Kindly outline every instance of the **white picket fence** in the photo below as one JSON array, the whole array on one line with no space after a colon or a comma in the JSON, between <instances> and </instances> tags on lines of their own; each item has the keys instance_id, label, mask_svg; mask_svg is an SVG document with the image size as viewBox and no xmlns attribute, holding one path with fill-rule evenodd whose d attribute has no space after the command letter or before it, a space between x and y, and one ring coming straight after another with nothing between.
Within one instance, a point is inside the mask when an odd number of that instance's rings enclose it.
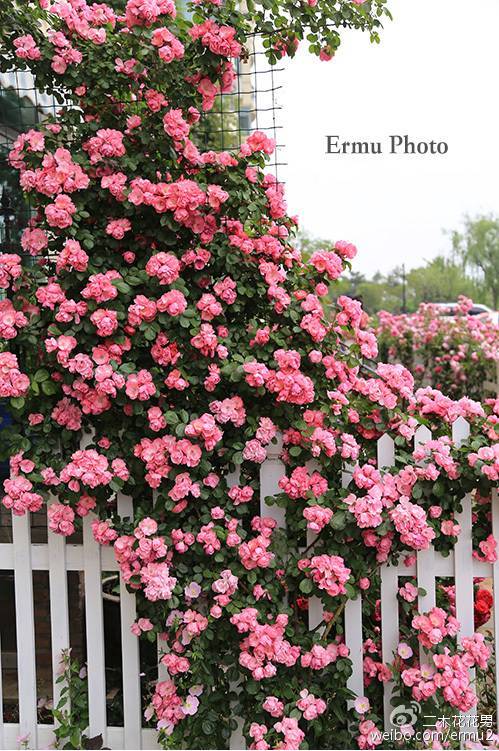
<instances>
[{"instance_id":1,"label":"white picket fence","mask_svg":"<svg viewBox=\"0 0 499 751\"><path fill-rule=\"evenodd\" d=\"M130 633L130 626L135 619L135 596L121 587L120 608L122 655L124 727L107 727L104 628L102 586L102 572L118 571L112 548L104 548L93 541L90 516L84 519L83 545L68 544L65 539L49 532L47 544L31 543L30 516L12 516L13 542L0 544L0 569L14 571L15 597L15 618L17 634L17 666L19 701L19 723L5 723L0 711L0 749L18 748L16 737L29 734L29 748L45 748L53 741L53 726L37 723L37 699L35 653L35 627L33 597L33 571L46 571L49 576L53 675L57 677L61 651L69 647L69 623L67 571L82 572L84 578L89 702L89 735L103 734L104 745L117 749L156 749L156 731L142 727L139 646L138 639ZM391 661L399 640L398 599L399 577L414 576L427 593L419 598L420 610L425 611L435 605L436 577L451 577L455 580L457 617L461 624L460 638L473 634L474 625L473 577L492 577L495 592L499 592L499 564L485 564L472 558L471 518L471 497L463 498L463 510L456 520L461 525L461 533L452 553L445 558L432 549L419 552L415 566L381 566L382 655L384 661ZM363 695L363 654L362 603L359 597L348 602L345 609L345 632L354 668L347 686L357 695ZM279 492L278 483L286 468L279 458L281 445L269 447L267 459L261 466L261 514L273 517L282 529L285 525L283 509L265 504L265 498ZM394 441L387 434L378 441L378 464L380 468L392 466L394 461ZM312 597L309 609L309 627L314 628L322 619L320 600ZM467 440L469 425L460 417L452 427L455 441ZM391 684L384 684L385 729L389 729ZM496 495L493 502L492 532L499 540L499 501ZM122 516L129 516L132 508L130 499L120 496L117 509ZM231 739L230 749L244 748L240 724ZM416 434L416 446L432 437L424 426ZM499 637L499 608L495 605L494 623L496 644ZM61 684L53 683L54 705L58 699ZM229 485L237 484L239 475L238 470L229 477ZM346 470L342 476L343 487L348 485L351 474ZM0 669L0 709L3 704ZM496 687L499 688L499 673L496 672ZM164 667L160 665L160 676L165 676Z\"/></svg>"}]
</instances>

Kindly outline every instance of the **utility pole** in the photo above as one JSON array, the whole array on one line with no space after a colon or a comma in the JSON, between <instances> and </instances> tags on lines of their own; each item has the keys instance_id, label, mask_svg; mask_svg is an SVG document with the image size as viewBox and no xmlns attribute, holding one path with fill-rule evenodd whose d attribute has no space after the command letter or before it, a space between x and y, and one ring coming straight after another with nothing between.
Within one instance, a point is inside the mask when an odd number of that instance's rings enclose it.
<instances>
[{"instance_id":1,"label":"utility pole","mask_svg":"<svg viewBox=\"0 0 499 751\"><path fill-rule=\"evenodd\" d=\"M406 314L407 310L406 281L406 277L405 264L402 264L402 313Z\"/></svg>"}]
</instances>

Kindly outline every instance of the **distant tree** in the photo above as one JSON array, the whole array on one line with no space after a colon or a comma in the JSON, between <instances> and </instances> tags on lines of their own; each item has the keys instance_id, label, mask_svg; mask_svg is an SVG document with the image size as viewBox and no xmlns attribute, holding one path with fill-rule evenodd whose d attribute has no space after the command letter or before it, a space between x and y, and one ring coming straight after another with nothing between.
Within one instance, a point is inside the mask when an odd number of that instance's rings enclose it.
<instances>
[{"instance_id":1,"label":"distant tree","mask_svg":"<svg viewBox=\"0 0 499 751\"><path fill-rule=\"evenodd\" d=\"M296 245L302 254L307 258L316 250L331 248L334 244L334 240L314 237L306 231L300 230L296 238Z\"/></svg>"},{"instance_id":2,"label":"distant tree","mask_svg":"<svg viewBox=\"0 0 499 751\"><path fill-rule=\"evenodd\" d=\"M499 304L499 217L491 215L479 215L473 218L466 215L464 222L464 228L463 232L455 231L451 233L453 251L462 262L465 271L469 271L476 280L490 293L492 305L496 310Z\"/></svg>"},{"instance_id":3,"label":"distant tree","mask_svg":"<svg viewBox=\"0 0 499 751\"><path fill-rule=\"evenodd\" d=\"M407 276L408 297L410 310L415 311L421 302L455 302L459 295L465 295L478 301L476 296L480 297L480 285L466 275L462 266L443 256L438 256L425 265L411 270Z\"/></svg>"},{"instance_id":4,"label":"distant tree","mask_svg":"<svg viewBox=\"0 0 499 751\"><path fill-rule=\"evenodd\" d=\"M473 267L470 261L464 262L462 251L455 249L451 257L441 255L406 273L406 302L407 312L415 312L421 303L430 302L456 302L460 295L464 295L478 302L498 306L493 301L491 281L485 283L485 273ZM403 312L403 266L397 266L385 275L378 271L369 279L365 274L351 270L346 271L342 278L331 289L330 296L331 304L340 294L361 300L364 308L369 314L374 314L382 310L397 313ZM305 232L300 232L298 238L298 246L305 258L309 258L315 250L332 248L334 241L316 238ZM495 283L498 284L499 269L495 270ZM496 266L499 258L499 251L496 249Z\"/></svg>"}]
</instances>

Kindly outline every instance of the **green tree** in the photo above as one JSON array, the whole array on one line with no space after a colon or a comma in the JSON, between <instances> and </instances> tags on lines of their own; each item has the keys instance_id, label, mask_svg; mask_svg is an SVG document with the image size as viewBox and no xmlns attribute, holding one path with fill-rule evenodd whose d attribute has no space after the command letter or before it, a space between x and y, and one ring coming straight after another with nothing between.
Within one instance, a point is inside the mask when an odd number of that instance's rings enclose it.
<instances>
[{"instance_id":1,"label":"green tree","mask_svg":"<svg viewBox=\"0 0 499 751\"><path fill-rule=\"evenodd\" d=\"M492 305L496 310L499 303L499 217L491 215L479 215L474 218L466 216L464 220L464 228L462 232L457 231L451 232L453 251L462 262L464 269L470 271L474 279L484 287L490 293Z\"/></svg>"},{"instance_id":2,"label":"green tree","mask_svg":"<svg viewBox=\"0 0 499 751\"><path fill-rule=\"evenodd\" d=\"M421 302L455 302L460 294L476 299L481 298L480 287L474 280L466 276L462 266L440 255L424 265L410 271L407 276L409 308L415 311Z\"/></svg>"}]
</instances>

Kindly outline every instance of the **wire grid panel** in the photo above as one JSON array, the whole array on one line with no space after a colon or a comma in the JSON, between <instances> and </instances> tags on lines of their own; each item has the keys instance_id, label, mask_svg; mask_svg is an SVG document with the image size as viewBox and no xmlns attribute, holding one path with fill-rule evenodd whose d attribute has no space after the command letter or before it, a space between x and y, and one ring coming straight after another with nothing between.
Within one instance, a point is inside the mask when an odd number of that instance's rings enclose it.
<instances>
[{"instance_id":1,"label":"wire grid panel","mask_svg":"<svg viewBox=\"0 0 499 751\"><path fill-rule=\"evenodd\" d=\"M28 71L17 70L12 72L0 73L0 193L3 199L2 208L5 202L4 190L8 191L8 203L12 211L12 221L8 227L4 216L0 216L0 243L3 251L19 252L20 233L28 223L31 214L30 201L25 198L20 190L18 172L10 166L7 156L19 134L37 126L49 115L55 115L61 106L53 96L41 92L37 89L32 74Z\"/></svg>"},{"instance_id":2,"label":"wire grid panel","mask_svg":"<svg viewBox=\"0 0 499 751\"><path fill-rule=\"evenodd\" d=\"M284 69L282 65L270 66L265 55L261 37L255 33L248 37L245 55L233 62L237 73L232 93L218 94L212 110L202 114L201 120L192 133L193 140L204 150L220 150L238 151L248 135L256 130L263 131L276 142L276 148L265 171L273 173L277 181L285 165L282 140L281 107L278 103L278 94L282 86L280 75ZM6 189L9 196L8 205L12 208L13 220L9 227L0 215L0 243L4 251L20 253L20 235L32 215L30 200L24 197L19 187L18 173L10 166L7 157L14 141L20 133L37 126L49 115L56 116L59 110L73 105L61 89L56 97L38 91L33 76L29 71L20 70L0 74L0 192Z\"/></svg>"},{"instance_id":3,"label":"wire grid panel","mask_svg":"<svg viewBox=\"0 0 499 751\"><path fill-rule=\"evenodd\" d=\"M271 66L266 57L261 36L257 34L251 34L245 46L246 54L233 62L237 73L233 91L218 95L212 110L203 114L202 119L204 137L201 141L201 147L225 150L238 150L246 137L256 130L262 131L276 142L276 148L267 167L279 181L279 169L285 166L282 133L283 128L281 120L282 107L279 103L279 94L282 89L282 73L285 67L280 64Z\"/></svg>"}]
</instances>

